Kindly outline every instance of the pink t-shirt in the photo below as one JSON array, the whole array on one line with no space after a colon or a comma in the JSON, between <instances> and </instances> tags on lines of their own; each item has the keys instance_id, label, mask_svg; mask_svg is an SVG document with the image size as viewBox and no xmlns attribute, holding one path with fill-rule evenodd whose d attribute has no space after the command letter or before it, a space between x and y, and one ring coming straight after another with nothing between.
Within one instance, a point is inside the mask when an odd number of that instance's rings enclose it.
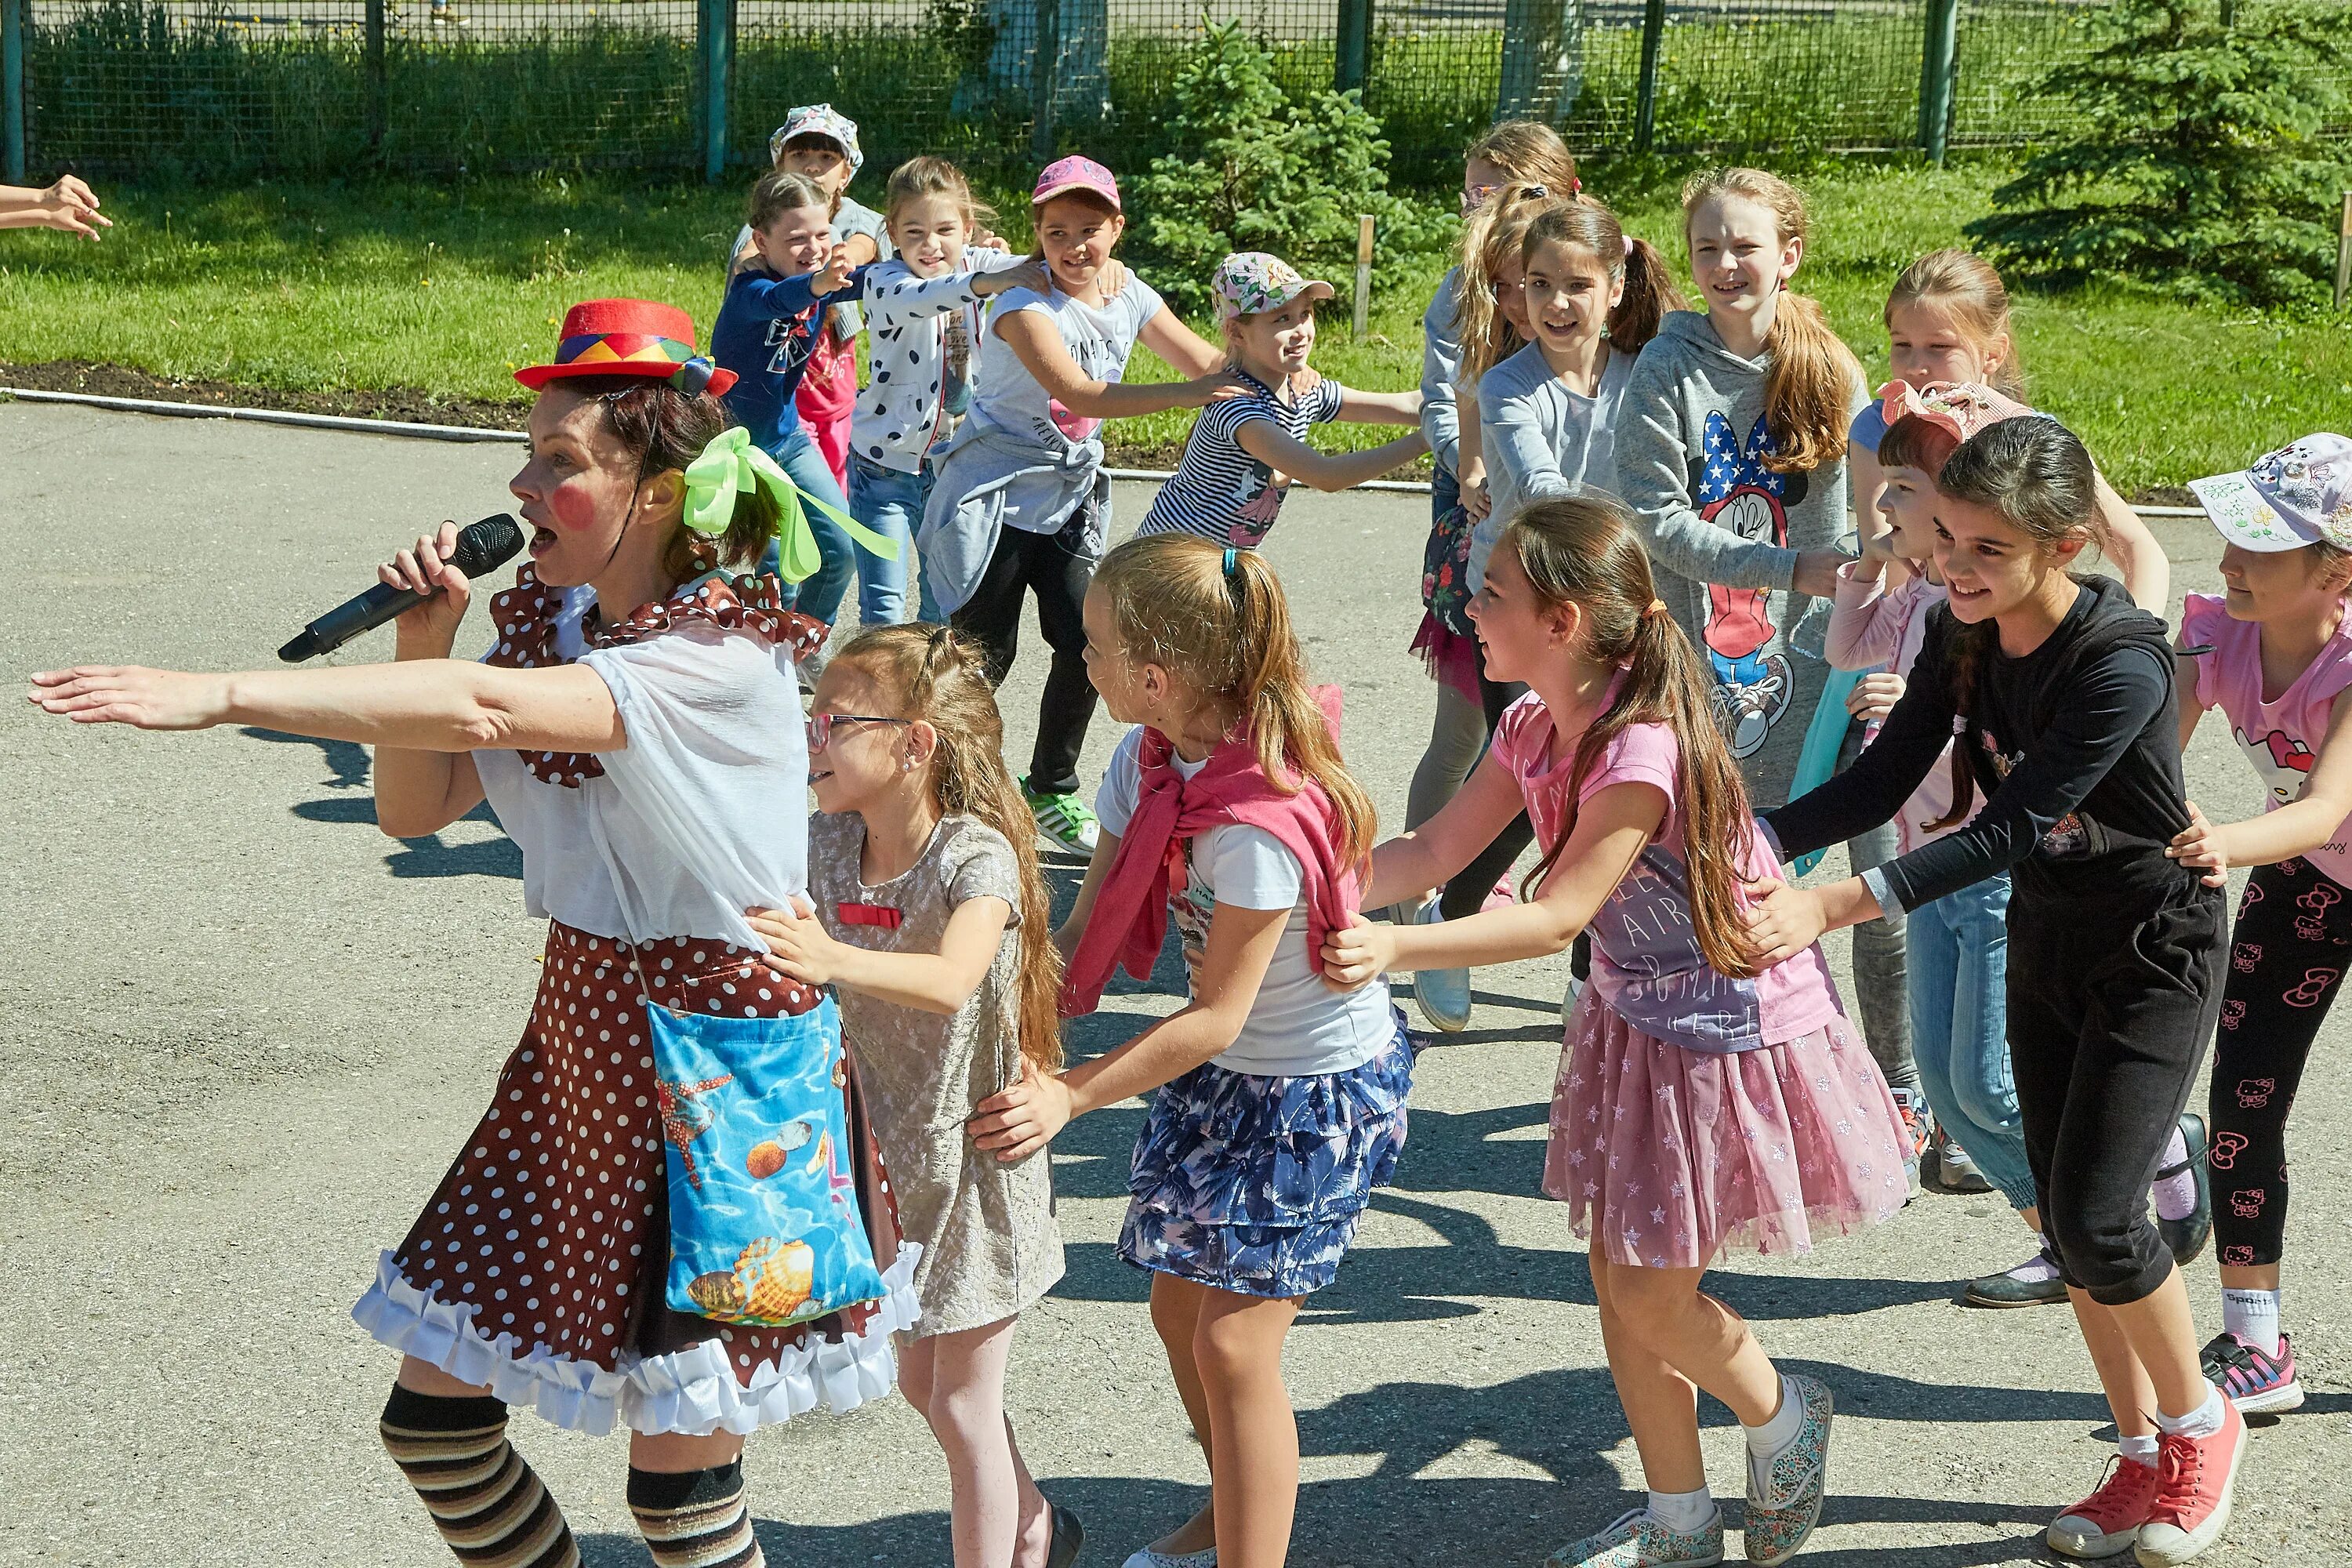
<instances>
[{"instance_id":1,"label":"pink t-shirt","mask_svg":"<svg viewBox=\"0 0 2352 1568\"><path fill-rule=\"evenodd\" d=\"M2264 700L2257 623L2231 618L2221 597L2193 594L2185 595L2181 624L2181 646L2210 645L2213 651L2200 658L2194 698L2201 709L2220 708L2231 723L2232 735L2265 786L2265 811L2298 799L2328 730L2334 701L2352 682L2352 608L2331 640L2278 698ZM2328 879L2352 886L2352 819L2347 819L2324 846L2304 856Z\"/></svg>"},{"instance_id":2,"label":"pink t-shirt","mask_svg":"<svg viewBox=\"0 0 2352 1568\"><path fill-rule=\"evenodd\" d=\"M1593 982L1603 1003L1643 1034L1690 1049L1724 1054L1779 1044L1826 1026L1841 1011L1824 959L1818 944L1748 980L1725 976L1710 967L1697 945L1687 895L1684 820L1676 792L1677 742L1667 725L1632 724L1612 741L1577 794L1576 805L1614 784L1650 784L1667 795L1668 814L1658 833L1589 925L1594 950ZM1490 749L1518 781L1538 846L1559 843L1570 810L1575 738L1563 739L1555 756L1551 719L1538 696L1528 692L1506 710ZM1780 875L1767 839L1759 829L1742 868L1750 879Z\"/></svg>"},{"instance_id":3,"label":"pink t-shirt","mask_svg":"<svg viewBox=\"0 0 2352 1568\"><path fill-rule=\"evenodd\" d=\"M1862 581L1852 564L1839 568L1826 647L1830 662L1838 669L1890 669L1908 682L1933 609L1949 599L1945 589L1916 574L1893 590L1884 589L1884 576ZM1895 816L1900 853L1907 853L1965 825L1984 804L1980 792L1973 792L1969 816L1947 829L1932 829L1928 825L1941 821L1950 812L1953 792L1948 745ZM1879 725L1872 725L1867 738L1874 741Z\"/></svg>"}]
</instances>

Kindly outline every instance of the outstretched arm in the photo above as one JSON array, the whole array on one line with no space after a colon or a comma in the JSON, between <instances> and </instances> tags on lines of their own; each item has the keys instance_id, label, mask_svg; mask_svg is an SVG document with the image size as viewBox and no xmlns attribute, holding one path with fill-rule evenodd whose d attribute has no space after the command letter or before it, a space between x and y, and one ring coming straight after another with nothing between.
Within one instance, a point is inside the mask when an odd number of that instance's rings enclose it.
<instances>
[{"instance_id":1,"label":"outstretched arm","mask_svg":"<svg viewBox=\"0 0 2352 1568\"><path fill-rule=\"evenodd\" d=\"M1198 379L1223 370L1227 363L1226 350L1200 337L1174 313L1163 306L1143 323L1138 334L1141 342L1182 375Z\"/></svg>"},{"instance_id":2,"label":"outstretched arm","mask_svg":"<svg viewBox=\"0 0 2352 1568\"><path fill-rule=\"evenodd\" d=\"M2166 614L2169 590L2169 562L2167 553L2140 517L2099 474L2096 482L2098 510L2105 536L2106 550L2137 606L2162 618Z\"/></svg>"},{"instance_id":3,"label":"outstretched arm","mask_svg":"<svg viewBox=\"0 0 2352 1568\"><path fill-rule=\"evenodd\" d=\"M1340 408L1335 417L1339 422L1410 426L1420 426L1423 395L1417 388L1401 392L1367 392L1349 386L1341 388Z\"/></svg>"},{"instance_id":4,"label":"outstretched arm","mask_svg":"<svg viewBox=\"0 0 2352 1568\"><path fill-rule=\"evenodd\" d=\"M2192 801L2189 805L2192 826L2176 837L2166 852L2168 857L2203 872L2207 885L2222 886L2231 867L2273 864L2327 845L2352 812L2352 690L2338 695L2332 705L2328 730L2296 800L2243 821L2216 825L2209 823ZM2197 711L2184 704L2184 712Z\"/></svg>"},{"instance_id":5,"label":"outstretched arm","mask_svg":"<svg viewBox=\"0 0 2352 1568\"><path fill-rule=\"evenodd\" d=\"M879 952L835 940L803 900L795 907L748 910L749 922L768 946L767 967L817 987L835 983L890 1005L952 1016L971 997L988 973L1014 913L1010 903L998 897L970 898L951 911L937 953Z\"/></svg>"},{"instance_id":6,"label":"outstretched arm","mask_svg":"<svg viewBox=\"0 0 2352 1568\"><path fill-rule=\"evenodd\" d=\"M1024 310L999 315L991 329L1012 349L1024 366L1055 400L1074 413L1094 418L1130 417L1176 408L1203 406L1219 388L1233 384L1222 371L1192 381L1130 384L1088 376L1078 366L1052 324L1039 312ZM1170 316L1164 310L1152 319L1157 321Z\"/></svg>"},{"instance_id":7,"label":"outstretched arm","mask_svg":"<svg viewBox=\"0 0 2352 1568\"><path fill-rule=\"evenodd\" d=\"M1373 448L1328 456L1290 437L1269 418L1253 418L1242 423L1234 435L1237 445L1276 470L1322 491L1339 491L1378 477L1413 458L1426 449L1425 438L1417 426L1409 434Z\"/></svg>"},{"instance_id":8,"label":"outstretched arm","mask_svg":"<svg viewBox=\"0 0 2352 1568\"><path fill-rule=\"evenodd\" d=\"M99 212L100 202L89 186L78 176L68 174L46 188L0 186L0 228L45 227L82 236L94 241L100 238L100 229L112 226L112 222Z\"/></svg>"}]
</instances>

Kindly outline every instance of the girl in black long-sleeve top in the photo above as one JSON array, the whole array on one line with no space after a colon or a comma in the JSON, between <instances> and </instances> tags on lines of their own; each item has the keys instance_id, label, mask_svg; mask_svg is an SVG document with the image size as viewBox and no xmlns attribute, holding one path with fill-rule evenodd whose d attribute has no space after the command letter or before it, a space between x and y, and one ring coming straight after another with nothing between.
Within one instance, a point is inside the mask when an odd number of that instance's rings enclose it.
<instances>
[{"instance_id":1,"label":"girl in black long-sleeve top","mask_svg":"<svg viewBox=\"0 0 2352 1568\"><path fill-rule=\"evenodd\" d=\"M2142 1563L2173 1565L2201 1552L2225 1528L2244 1426L2200 1372L2185 1288L2147 1212L2147 1194L2217 1020L2226 926L2223 895L2163 852L2189 820L2179 762L2172 657L2161 621L2136 608L2120 584L2067 572L2094 531L2096 472L2079 441L2053 421L2035 416L1992 424L1957 448L1937 480L1937 557L1950 599L1932 618L1908 687L1877 739L1845 773L1767 817L1785 859L1856 836L1897 811L1952 739L1956 812L1980 791L1986 804L1971 824L1865 875L1812 889L1762 884L1752 923L1768 962L1810 944L1822 931L1912 908L2010 868L2008 1028L2030 1168L2074 1308L2123 1439L2115 1476L2050 1527L2050 1544L2077 1556L2106 1555L2136 1543Z\"/></svg>"}]
</instances>

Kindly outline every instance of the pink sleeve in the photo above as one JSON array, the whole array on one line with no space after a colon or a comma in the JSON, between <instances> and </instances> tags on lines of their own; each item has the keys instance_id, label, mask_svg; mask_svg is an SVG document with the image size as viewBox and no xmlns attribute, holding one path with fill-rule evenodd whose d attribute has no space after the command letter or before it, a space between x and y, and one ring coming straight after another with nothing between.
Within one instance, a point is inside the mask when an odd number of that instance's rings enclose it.
<instances>
[{"instance_id":1,"label":"pink sleeve","mask_svg":"<svg viewBox=\"0 0 2352 1568\"><path fill-rule=\"evenodd\" d=\"M1548 716L1539 698L1530 691L1508 705L1497 724L1488 750L1514 776L1524 777L1527 771L1525 763L1530 731L1540 725L1548 728Z\"/></svg>"},{"instance_id":2,"label":"pink sleeve","mask_svg":"<svg viewBox=\"0 0 2352 1568\"><path fill-rule=\"evenodd\" d=\"M2184 595L2179 647L2212 646L2216 650L2195 659L2197 674L2193 697L2200 710L2210 710L2219 705L2221 695L2217 670L2227 615L2224 600L2215 596L2192 594Z\"/></svg>"},{"instance_id":3,"label":"pink sleeve","mask_svg":"<svg viewBox=\"0 0 2352 1568\"><path fill-rule=\"evenodd\" d=\"M1903 624L1903 594L1885 591L1885 571L1874 580L1864 583L1856 577L1852 563L1837 569L1833 604L1826 638L1825 657L1833 668L1843 670L1868 670L1890 664L1899 651Z\"/></svg>"},{"instance_id":4,"label":"pink sleeve","mask_svg":"<svg viewBox=\"0 0 2352 1568\"><path fill-rule=\"evenodd\" d=\"M1630 726L1608 745L1597 768L1584 781L1579 794L1580 804L1610 785L1630 783L1652 784L1666 795L1670 811L1675 799L1678 747L1670 729L1664 724L1642 723Z\"/></svg>"}]
</instances>

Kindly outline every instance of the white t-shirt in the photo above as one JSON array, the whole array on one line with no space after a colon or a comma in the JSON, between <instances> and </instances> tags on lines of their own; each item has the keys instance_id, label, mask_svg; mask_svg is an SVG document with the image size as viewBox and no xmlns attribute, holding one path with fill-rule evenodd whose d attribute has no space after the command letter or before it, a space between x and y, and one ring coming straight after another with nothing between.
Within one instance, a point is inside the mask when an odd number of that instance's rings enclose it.
<instances>
[{"instance_id":1,"label":"white t-shirt","mask_svg":"<svg viewBox=\"0 0 2352 1568\"><path fill-rule=\"evenodd\" d=\"M1309 951L1301 863L1274 835L1255 826L1234 825L1209 829L1186 842L1187 889L1171 909L1190 970L1200 963L1213 905L1292 911L1239 1037L1214 1062L1229 1071L1263 1076L1303 1076L1349 1071L1374 1058L1392 1038L1394 1023L1385 978L1344 994L1324 985L1318 955ZM1135 811L1139 787L1140 726L1121 739L1097 794L1096 811L1105 833L1122 836ZM1174 766L1188 779L1207 764L1177 758Z\"/></svg>"},{"instance_id":2,"label":"white t-shirt","mask_svg":"<svg viewBox=\"0 0 2352 1568\"><path fill-rule=\"evenodd\" d=\"M1053 322L1082 374L1106 382L1119 383L1141 329L1163 308L1160 295L1130 272L1121 291L1097 310L1055 289L1044 294L1026 289L1013 289L997 296L983 330L977 380L970 418L975 426L1003 430L1025 440L1056 444L1055 437L1084 443L1098 431L1101 420L1074 414L1051 397L994 330L997 321L1017 311L1037 311Z\"/></svg>"},{"instance_id":3,"label":"white t-shirt","mask_svg":"<svg viewBox=\"0 0 2352 1568\"><path fill-rule=\"evenodd\" d=\"M741 910L777 903L805 890L807 769L803 721L790 651L749 633L694 625L638 642L584 651L579 619L593 601L593 589L570 589L557 627L556 651L594 670L609 687L628 734L625 749L597 753L605 772L572 789L538 781L511 748L472 752L489 804L523 856L527 910L595 934L635 941L692 935L756 948L760 943Z\"/></svg>"}]
</instances>

